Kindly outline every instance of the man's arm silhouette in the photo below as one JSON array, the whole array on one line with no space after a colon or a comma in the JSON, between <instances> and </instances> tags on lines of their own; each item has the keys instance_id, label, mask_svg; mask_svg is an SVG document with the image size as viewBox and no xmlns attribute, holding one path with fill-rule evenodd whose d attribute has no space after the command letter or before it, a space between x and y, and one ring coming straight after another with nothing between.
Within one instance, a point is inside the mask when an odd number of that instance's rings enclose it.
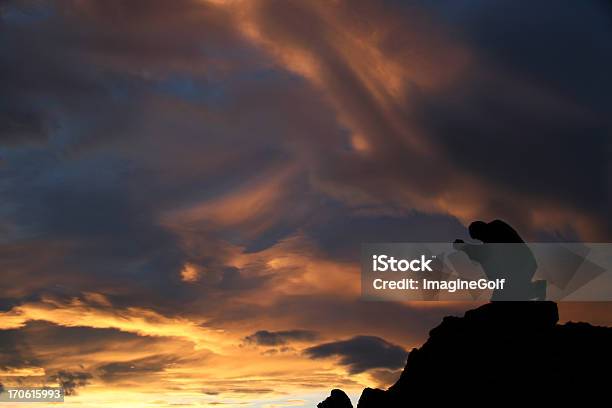
<instances>
[{"instance_id":1,"label":"man's arm silhouette","mask_svg":"<svg viewBox=\"0 0 612 408\"><path fill-rule=\"evenodd\" d=\"M473 261L480 263L485 259L486 250L484 245L480 244L473 244L465 243L462 239L458 239L454 241L453 246L454 249L463 252Z\"/></svg>"}]
</instances>

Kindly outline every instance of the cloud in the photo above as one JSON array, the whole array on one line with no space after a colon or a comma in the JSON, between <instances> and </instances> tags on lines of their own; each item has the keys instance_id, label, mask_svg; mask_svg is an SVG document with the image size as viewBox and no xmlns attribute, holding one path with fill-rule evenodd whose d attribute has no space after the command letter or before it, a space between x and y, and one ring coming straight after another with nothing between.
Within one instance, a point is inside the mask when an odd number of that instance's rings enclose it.
<instances>
[{"instance_id":1,"label":"cloud","mask_svg":"<svg viewBox=\"0 0 612 408\"><path fill-rule=\"evenodd\" d=\"M350 339L322 344L305 349L305 354L311 358L316 359L332 357L340 357L339 364L347 367L350 373L357 374L371 369L378 368L396 369L404 367L408 353L400 346L388 342L380 337L372 336L357 336Z\"/></svg>"},{"instance_id":2,"label":"cloud","mask_svg":"<svg viewBox=\"0 0 612 408\"><path fill-rule=\"evenodd\" d=\"M98 369L99 374L102 379L107 382L113 382L123 380L131 381L135 377L141 377L146 376L160 372L178 360L178 356L166 355L156 355L143 358L117 362L112 362L101 365Z\"/></svg>"},{"instance_id":3,"label":"cloud","mask_svg":"<svg viewBox=\"0 0 612 408\"><path fill-rule=\"evenodd\" d=\"M0 312L2 319L1 329L17 329L25 326L28 322L38 320L53 323L60 326L71 327L85 326L100 329L114 329L143 336L164 337L177 337L193 342L197 348L208 348L216 351L220 343L214 339L219 337L218 333L203 326L204 321L195 321L179 317L167 317L152 310L134 307L123 310L116 308L107 308L89 304L78 298L67 300L46 297L39 302L32 302L19 305L6 312Z\"/></svg>"},{"instance_id":4,"label":"cloud","mask_svg":"<svg viewBox=\"0 0 612 408\"><path fill-rule=\"evenodd\" d=\"M91 373L83 372L79 372L59 371L59 372L49 377L49 380L58 382L59 386L63 388L66 396L71 396L76 395L77 388L83 387L88 384L92 377Z\"/></svg>"},{"instance_id":5,"label":"cloud","mask_svg":"<svg viewBox=\"0 0 612 408\"><path fill-rule=\"evenodd\" d=\"M305 233L309 238L313 239L325 254L333 259L359 261L359 254L354 250L364 242L449 242L457 238L465 238L468 230L455 218L447 215L429 214L414 212L406 214L396 212L382 213L363 211L363 213L351 213L341 207L333 210L321 217L320 221L311 224L305 229Z\"/></svg>"},{"instance_id":6,"label":"cloud","mask_svg":"<svg viewBox=\"0 0 612 408\"><path fill-rule=\"evenodd\" d=\"M11 371L15 369L25 369L38 366L39 362L31 348L25 341L25 337L23 333L18 330L0 330L0 370L7 371Z\"/></svg>"},{"instance_id":7,"label":"cloud","mask_svg":"<svg viewBox=\"0 0 612 408\"><path fill-rule=\"evenodd\" d=\"M504 1L495 3L336 1L75 1L58 2L2 2L0 36L0 173L3 202L0 208L0 288L2 375L32 381L43 372L92 373L83 394L96 395L103 373L113 381L115 405L132 403L130 395L167 389L166 400L176 402L172 393L201 396L202 387L219 393L219 401L253 390L274 390L278 394L342 385L362 389L359 376L347 377L345 371L365 370L381 383L389 383L403 363L381 362L382 368L368 367L376 353L359 353L361 349L387 350L420 344L443 315L460 313L472 304L359 303L358 244L373 241L450 241L465 234L464 226L474 219L505 218L526 237L598 239L609 236L609 157L611 66L609 7L593 1L572 5L543 2L528 7ZM318 353L344 361L340 367L294 353L268 355L259 347L237 347L248 339L255 344L316 341L295 333L304 330L326 338L349 339L356 333L375 333L385 339L329 346ZM596 319L599 324L610 323L606 305L565 306L561 312L575 320Z\"/></svg>"},{"instance_id":8,"label":"cloud","mask_svg":"<svg viewBox=\"0 0 612 408\"><path fill-rule=\"evenodd\" d=\"M399 379L402 372L403 372L403 368L395 370L381 369L375 369L370 371L369 373L374 381L377 383L377 388L386 389L392 385Z\"/></svg>"},{"instance_id":9,"label":"cloud","mask_svg":"<svg viewBox=\"0 0 612 408\"><path fill-rule=\"evenodd\" d=\"M597 65L597 78L609 67L612 57L603 40L610 32L608 21L595 15L610 12L600 4L586 4L577 11L597 25L589 28L572 19L581 35L590 36L592 30L603 33L591 48L579 47L585 58L567 60L566 45L575 43L563 22L576 11L542 5L556 14L548 21L546 30L521 8L507 4L502 7L466 7L451 13L441 7L416 2L404 7L394 4L379 8L368 2L349 2L337 2L327 7L286 2L256 1L239 16L248 28L247 37L271 53L283 67L302 76L325 95L347 131L347 142L358 140L351 150L319 148L311 180L321 190L353 207L393 208L450 214L465 223L477 218L505 218L530 235L564 233L569 229L584 238L604 237L610 230L604 210L609 203L608 183L610 171L605 154L609 149L610 122L604 111L588 70ZM546 72L560 72L533 49L533 38L557 59L555 67L571 65L572 75L547 76ZM504 21L507 11L516 20L526 20L529 36L493 22ZM589 159L589 166L578 168L568 165L570 154ZM531 176L534 171L547 181L545 188L537 188ZM361 12L369 16L367 25L353 17ZM593 180L598 187L587 192L584 180ZM524 64L526 52L535 56ZM518 156L525 165L513 166ZM605 68L599 63L602 52Z\"/></svg>"},{"instance_id":10,"label":"cloud","mask_svg":"<svg viewBox=\"0 0 612 408\"><path fill-rule=\"evenodd\" d=\"M309 330L305 330L293 329L295 330L277 331L260 330L244 338L245 342L266 346L275 346L287 344L287 343L296 341L301 342L309 342L317 339L318 333Z\"/></svg>"}]
</instances>

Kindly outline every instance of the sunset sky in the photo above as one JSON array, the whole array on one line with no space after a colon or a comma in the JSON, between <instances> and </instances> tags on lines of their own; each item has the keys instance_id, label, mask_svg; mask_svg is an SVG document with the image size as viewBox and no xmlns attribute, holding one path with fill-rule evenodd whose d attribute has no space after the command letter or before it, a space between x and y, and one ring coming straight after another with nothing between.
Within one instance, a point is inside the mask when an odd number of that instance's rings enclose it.
<instances>
[{"instance_id":1,"label":"sunset sky","mask_svg":"<svg viewBox=\"0 0 612 408\"><path fill-rule=\"evenodd\" d=\"M505 219L528 240L609 242L612 235L611 133L612 129L612 3L601 1L518 1L210 0L0 1L0 383L6 385L63 385L69 394L64 407L313 407L335 388L343 388L354 398L367 386L387 387L397 379L409 350L420 345L445 314L460 315L475 304L368 302L360 301L359 256L361 242L446 242L466 237L466 227L473 220ZM601 303L560 304L561 319L612 325L612 305Z\"/></svg>"}]
</instances>

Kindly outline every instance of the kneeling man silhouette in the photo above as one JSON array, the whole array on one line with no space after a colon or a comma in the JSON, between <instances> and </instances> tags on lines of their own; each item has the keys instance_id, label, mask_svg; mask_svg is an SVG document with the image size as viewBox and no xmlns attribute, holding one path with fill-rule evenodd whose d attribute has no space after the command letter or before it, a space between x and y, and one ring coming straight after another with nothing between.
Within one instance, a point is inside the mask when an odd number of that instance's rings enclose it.
<instances>
[{"instance_id":1,"label":"kneeling man silhouette","mask_svg":"<svg viewBox=\"0 0 612 408\"><path fill-rule=\"evenodd\" d=\"M516 231L506 222L499 220L495 220L488 223L481 221L476 221L470 224L469 233L471 238L482 241L484 244L470 244L458 239L453 245L455 249L465 252L470 259L480 264L489 280L506 279L506 284L503 290L495 290L490 301L515 300L546 300L546 281L542 280L531 282L538 266L532 251Z\"/></svg>"}]
</instances>

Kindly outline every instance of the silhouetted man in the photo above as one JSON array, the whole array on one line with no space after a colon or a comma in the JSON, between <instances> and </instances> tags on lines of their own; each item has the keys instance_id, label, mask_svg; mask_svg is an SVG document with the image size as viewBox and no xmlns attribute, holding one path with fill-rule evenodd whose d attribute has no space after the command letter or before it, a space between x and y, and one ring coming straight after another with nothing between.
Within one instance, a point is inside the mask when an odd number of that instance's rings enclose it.
<instances>
[{"instance_id":1,"label":"silhouetted man","mask_svg":"<svg viewBox=\"0 0 612 408\"><path fill-rule=\"evenodd\" d=\"M482 241L484 244L469 244L457 239L454 244L455 249L465 252L471 260L479 262L489 280L506 279L506 284L503 290L495 290L492 296L491 301L506 300L545 300L546 294L546 281L531 282L538 266L532 252L519 235L510 225L499 219L488 223L481 221L476 221L470 224L469 233L471 238Z\"/></svg>"}]
</instances>

